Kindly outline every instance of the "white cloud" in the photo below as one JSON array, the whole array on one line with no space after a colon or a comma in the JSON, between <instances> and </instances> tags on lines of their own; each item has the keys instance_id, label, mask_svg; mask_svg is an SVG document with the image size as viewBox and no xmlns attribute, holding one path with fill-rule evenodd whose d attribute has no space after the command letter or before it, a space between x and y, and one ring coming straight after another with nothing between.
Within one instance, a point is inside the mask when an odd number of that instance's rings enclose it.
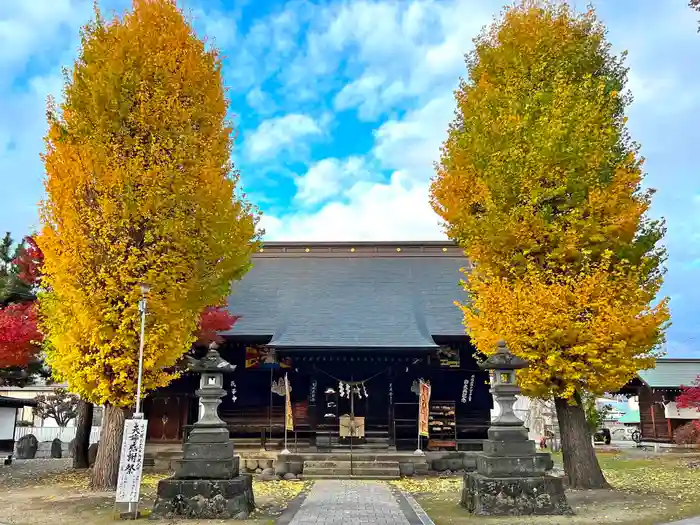
<instances>
[{"instance_id":1,"label":"white cloud","mask_svg":"<svg viewBox=\"0 0 700 525\"><path fill-rule=\"evenodd\" d=\"M218 11L208 11L201 8L197 8L191 11L191 19L195 28L204 36L206 36L207 41L212 42L217 49L226 48L235 42L238 37L238 26L235 15L229 13L225 14ZM186 9L183 11L188 14Z\"/></svg>"},{"instance_id":2,"label":"white cloud","mask_svg":"<svg viewBox=\"0 0 700 525\"><path fill-rule=\"evenodd\" d=\"M272 78L280 87L274 98L297 104L301 100L319 100L329 93L343 89L336 99L336 110L359 107L360 119L371 120L406 101L416 97L422 102L435 95L434 88L444 87L446 81L451 87L463 69L463 54L471 45L471 40L502 4L497 0L413 0L404 2L367 0L344 1L321 5L305 0L291 0L281 9L254 23L247 33L240 35L225 67L226 81L236 89L247 90ZM211 21L210 26L215 28L221 25Z\"/></svg>"},{"instance_id":3,"label":"white cloud","mask_svg":"<svg viewBox=\"0 0 700 525\"><path fill-rule=\"evenodd\" d=\"M272 240L339 241L441 239L445 238L438 225L438 219L430 207L428 201L428 183L406 185L400 172L396 172L388 184L356 183L347 194L348 199L347 203L334 202L327 204L315 213L298 212L280 217L263 216L262 225L266 230L266 238Z\"/></svg>"},{"instance_id":4,"label":"white cloud","mask_svg":"<svg viewBox=\"0 0 700 525\"><path fill-rule=\"evenodd\" d=\"M341 111L351 108L358 107L359 115L363 120L372 120L381 113L380 97L377 96L377 89L384 84L385 80L383 75L365 75L356 80L346 84L334 98L334 105L335 109ZM384 92L383 96L388 96Z\"/></svg>"},{"instance_id":5,"label":"white cloud","mask_svg":"<svg viewBox=\"0 0 700 525\"><path fill-rule=\"evenodd\" d=\"M324 134L321 123L306 115L297 113L292 113L263 121L256 129L245 137L244 145L248 158L255 161L276 156L285 151L297 152L305 150L306 146L304 141L312 137Z\"/></svg>"},{"instance_id":6,"label":"white cloud","mask_svg":"<svg viewBox=\"0 0 700 525\"><path fill-rule=\"evenodd\" d=\"M302 90L306 86L317 87L320 78L337 69L348 74L348 82L339 87L332 103L337 111L357 108L360 120L374 120L393 108L418 107L398 119L387 120L374 130L374 146L364 163L394 173L388 183L357 182L351 177L343 177L342 160L327 159L297 181L299 190L295 202L309 203L315 189L328 184L327 194L339 195L335 202L326 203L317 213L299 212L268 217L268 238L359 238L418 237L434 232L437 219L428 206L427 190L447 127L454 115L455 102L452 93L460 76L465 74L464 54L473 48L472 40L500 6L470 0L391 2L368 2L363 0L336 5L320 11L307 36L303 50L281 77ZM672 88L677 93L677 74L670 68L655 77L631 75L630 84L637 97L636 107L659 105L661 100L673 101L675 106L688 107L687 98L669 97ZM413 223L417 215L427 221L427 231ZM377 212L370 211L371 206L377 206ZM425 212L413 214L413 209Z\"/></svg>"},{"instance_id":7,"label":"white cloud","mask_svg":"<svg viewBox=\"0 0 700 525\"><path fill-rule=\"evenodd\" d=\"M304 175L296 179L297 192L295 199L301 204L306 206L320 203L331 197L336 197L346 188L358 182L369 180L372 176L366 166L363 157L350 157L343 160L332 158L327 158L313 164Z\"/></svg>"},{"instance_id":8,"label":"white cloud","mask_svg":"<svg viewBox=\"0 0 700 525\"><path fill-rule=\"evenodd\" d=\"M440 143L444 140L455 102L449 94L432 100L420 109L407 113L403 119L385 122L375 133L375 144L368 162L393 171L389 182L373 182L378 173L373 176L361 158L353 157L344 160L326 159L314 165L297 183L299 189L296 199L305 204L317 203L331 196L340 195L339 200L327 203L315 212L299 211L264 217L263 222L269 240L379 240L438 239L444 237L438 225L439 219L429 205L429 181L433 174L433 161L438 159Z\"/></svg>"},{"instance_id":9,"label":"white cloud","mask_svg":"<svg viewBox=\"0 0 700 525\"><path fill-rule=\"evenodd\" d=\"M350 79L336 96L334 102L336 109L341 110L358 107L360 119L373 120L383 113L411 99L424 101L445 89L454 87L457 79L464 71L464 54L471 46L471 40L490 19L491 7L469 0L436 1L432 0L415 0L403 3L357 1L329 9L319 17L324 23L315 25L308 35L306 49L292 63L282 78L295 87L313 85L316 78L342 66L343 54L350 51L352 57L346 71L340 72L350 74Z\"/></svg>"},{"instance_id":10,"label":"white cloud","mask_svg":"<svg viewBox=\"0 0 700 525\"><path fill-rule=\"evenodd\" d=\"M7 75L23 70L31 56L42 52L54 50L62 40L69 40L70 36L61 35L61 31L67 29L66 33L72 35L75 31L89 16L93 3L88 0L34 0L32 1L5 1L0 3L0 72Z\"/></svg>"},{"instance_id":11,"label":"white cloud","mask_svg":"<svg viewBox=\"0 0 700 525\"><path fill-rule=\"evenodd\" d=\"M270 96L257 85L246 94L246 104L258 115L267 115L275 112L276 106L274 102Z\"/></svg>"},{"instance_id":12,"label":"white cloud","mask_svg":"<svg viewBox=\"0 0 700 525\"><path fill-rule=\"evenodd\" d=\"M656 71L648 73L631 71L628 75L628 82L627 87L633 95L634 101L632 107L632 111L642 110L646 116L651 112L663 116L676 115L684 112L700 104L700 95L695 92L683 89L683 80L672 71ZM671 92L675 96L668 96Z\"/></svg>"},{"instance_id":13,"label":"white cloud","mask_svg":"<svg viewBox=\"0 0 700 525\"><path fill-rule=\"evenodd\" d=\"M385 169L401 169L417 180L427 180L433 175L433 163L439 159L440 147L447 135L447 128L453 117L456 103L450 91L431 100L424 106L405 115L403 119L397 120L391 120L384 123L374 132L375 139L374 156Z\"/></svg>"},{"instance_id":14,"label":"white cloud","mask_svg":"<svg viewBox=\"0 0 700 525\"><path fill-rule=\"evenodd\" d=\"M284 8L264 18L254 20L248 32L237 39L224 69L224 74L228 84L240 91L262 84L264 80L273 76L286 67L299 51L299 36L304 24L314 15L317 8L305 1L288 1ZM203 7L206 1L200 0Z\"/></svg>"},{"instance_id":15,"label":"white cloud","mask_svg":"<svg viewBox=\"0 0 700 525\"><path fill-rule=\"evenodd\" d=\"M314 164L306 174L296 180L298 191L294 201L304 205L317 204L333 197L336 202L328 202L315 212L301 210L265 217L263 221L269 239L325 240L433 239L445 238L438 225L439 219L429 205L429 182L434 173L433 163L439 159L440 147L454 114L455 102L452 92L464 68L463 55L480 26L487 21L486 15L470 17L472 23L454 20L455 7L464 6L466 2L434 2L414 1L404 11L399 4L358 2L343 5L323 31L313 33L308 37L309 47L291 68L307 71L304 81L313 82L314 76L308 71L323 71L335 64L333 54L356 45L361 74L339 91L334 100L336 110L357 107L360 119L371 120L395 105L404 105L411 98L419 102L417 109L407 112L400 118L385 121L373 132L375 145L364 161L356 157L341 159L330 158ZM393 174L387 182L376 182L384 170ZM293 82L303 80L292 75L287 79Z\"/></svg>"},{"instance_id":16,"label":"white cloud","mask_svg":"<svg viewBox=\"0 0 700 525\"><path fill-rule=\"evenodd\" d=\"M37 204L43 194L43 167L39 156L44 148L43 138L46 128L46 97L50 94L60 101L62 89L61 65L69 65L79 41L79 28L92 17L92 0L38 0L31 2L0 2L0 116L0 185L7 194L15 196L4 203L2 221L4 228L13 232L16 237L29 233L38 226Z\"/></svg>"}]
</instances>

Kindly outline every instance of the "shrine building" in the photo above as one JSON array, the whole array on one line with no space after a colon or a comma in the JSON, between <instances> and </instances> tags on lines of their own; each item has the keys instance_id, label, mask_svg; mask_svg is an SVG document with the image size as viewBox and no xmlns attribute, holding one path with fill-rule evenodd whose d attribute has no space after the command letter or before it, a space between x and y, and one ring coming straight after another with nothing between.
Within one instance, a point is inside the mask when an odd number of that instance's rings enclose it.
<instances>
[{"instance_id":1,"label":"shrine building","mask_svg":"<svg viewBox=\"0 0 700 525\"><path fill-rule=\"evenodd\" d=\"M247 447L282 450L284 431L284 375L289 377L295 429L288 435L289 449L323 451L352 447L376 450L415 450L418 443L418 381L422 379L431 383L430 438L423 438L421 448L431 450L480 450L488 427L492 404L487 373L479 370L462 323L462 314L454 302L464 300L460 269L470 265L460 249L450 242L325 242L319 243L269 242L252 257L253 268L234 286L229 301L230 312L239 318L218 349L221 356L237 368L223 378L228 391L219 408L237 448ZM198 404L194 395L198 377L187 373L167 387L152 393L144 402L150 443L180 443L197 418Z\"/></svg>"}]
</instances>

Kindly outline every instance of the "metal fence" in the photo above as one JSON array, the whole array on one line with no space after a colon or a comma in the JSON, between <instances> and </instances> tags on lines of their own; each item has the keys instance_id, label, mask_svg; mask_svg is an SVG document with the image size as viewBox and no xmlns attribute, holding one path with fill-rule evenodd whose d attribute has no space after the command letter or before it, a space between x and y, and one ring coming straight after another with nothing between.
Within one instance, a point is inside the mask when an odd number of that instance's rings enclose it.
<instances>
[{"instance_id":1,"label":"metal fence","mask_svg":"<svg viewBox=\"0 0 700 525\"><path fill-rule=\"evenodd\" d=\"M16 427L14 436L16 441L20 439L23 435L33 434L39 442L52 441L57 437L63 442L69 442L75 438L77 429L74 427ZM90 443L98 443L100 436L101 427L93 426L90 435Z\"/></svg>"}]
</instances>

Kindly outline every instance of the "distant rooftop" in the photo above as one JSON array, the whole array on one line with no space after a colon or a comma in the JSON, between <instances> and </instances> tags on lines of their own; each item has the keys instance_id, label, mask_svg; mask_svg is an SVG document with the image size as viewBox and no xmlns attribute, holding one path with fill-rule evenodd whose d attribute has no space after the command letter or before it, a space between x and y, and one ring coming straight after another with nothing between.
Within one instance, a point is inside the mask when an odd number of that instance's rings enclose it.
<instances>
[{"instance_id":1,"label":"distant rooftop","mask_svg":"<svg viewBox=\"0 0 700 525\"><path fill-rule=\"evenodd\" d=\"M639 410L630 410L624 414L618 419L618 423L627 424L640 424L640 414Z\"/></svg>"},{"instance_id":2,"label":"distant rooftop","mask_svg":"<svg viewBox=\"0 0 700 525\"><path fill-rule=\"evenodd\" d=\"M26 406L34 406L38 403L33 399L24 399L5 396L0 395L0 407L5 408L20 408Z\"/></svg>"},{"instance_id":3,"label":"distant rooftop","mask_svg":"<svg viewBox=\"0 0 700 525\"><path fill-rule=\"evenodd\" d=\"M652 388L678 388L693 385L700 374L700 359L685 359L661 358L656 360L656 368L639 371L638 376L645 384Z\"/></svg>"}]
</instances>

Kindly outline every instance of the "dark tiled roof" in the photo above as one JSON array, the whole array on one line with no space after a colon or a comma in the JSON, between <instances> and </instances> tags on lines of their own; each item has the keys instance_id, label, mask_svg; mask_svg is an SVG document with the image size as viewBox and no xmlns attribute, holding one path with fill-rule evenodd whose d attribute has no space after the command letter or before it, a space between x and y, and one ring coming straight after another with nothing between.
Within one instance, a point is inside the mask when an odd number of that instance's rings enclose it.
<instances>
[{"instance_id":1,"label":"dark tiled roof","mask_svg":"<svg viewBox=\"0 0 700 525\"><path fill-rule=\"evenodd\" d=\"M36 400L32 399L23 399L4 396L0 395L0 407L9 408L20 408L26 406L36 406Z\"/></svg>"},{"instance_id":2,"label":"dark tiled roof","mask_svg":"<svg viewBox=\"0 0 700 525\"><path fill-rule=\"evenodd\" d=\"M316 246L310 243L310 254L300 248L294 252L257 254L253 261L253 268L235 287L228 304L231 313L242 316L228 334L272 336L270 344L279 348L434 348L433 336L464 335L461 313L453 301L465 298L459 283L462 276L459 269L467 265L467 260L453 246L448 251L432 243L430 253L418 250L419 243L399 254L389 242L376 252L350 253L344 244L344 253L331 249L316 254Z\"/></svg>"}]
</instances>

